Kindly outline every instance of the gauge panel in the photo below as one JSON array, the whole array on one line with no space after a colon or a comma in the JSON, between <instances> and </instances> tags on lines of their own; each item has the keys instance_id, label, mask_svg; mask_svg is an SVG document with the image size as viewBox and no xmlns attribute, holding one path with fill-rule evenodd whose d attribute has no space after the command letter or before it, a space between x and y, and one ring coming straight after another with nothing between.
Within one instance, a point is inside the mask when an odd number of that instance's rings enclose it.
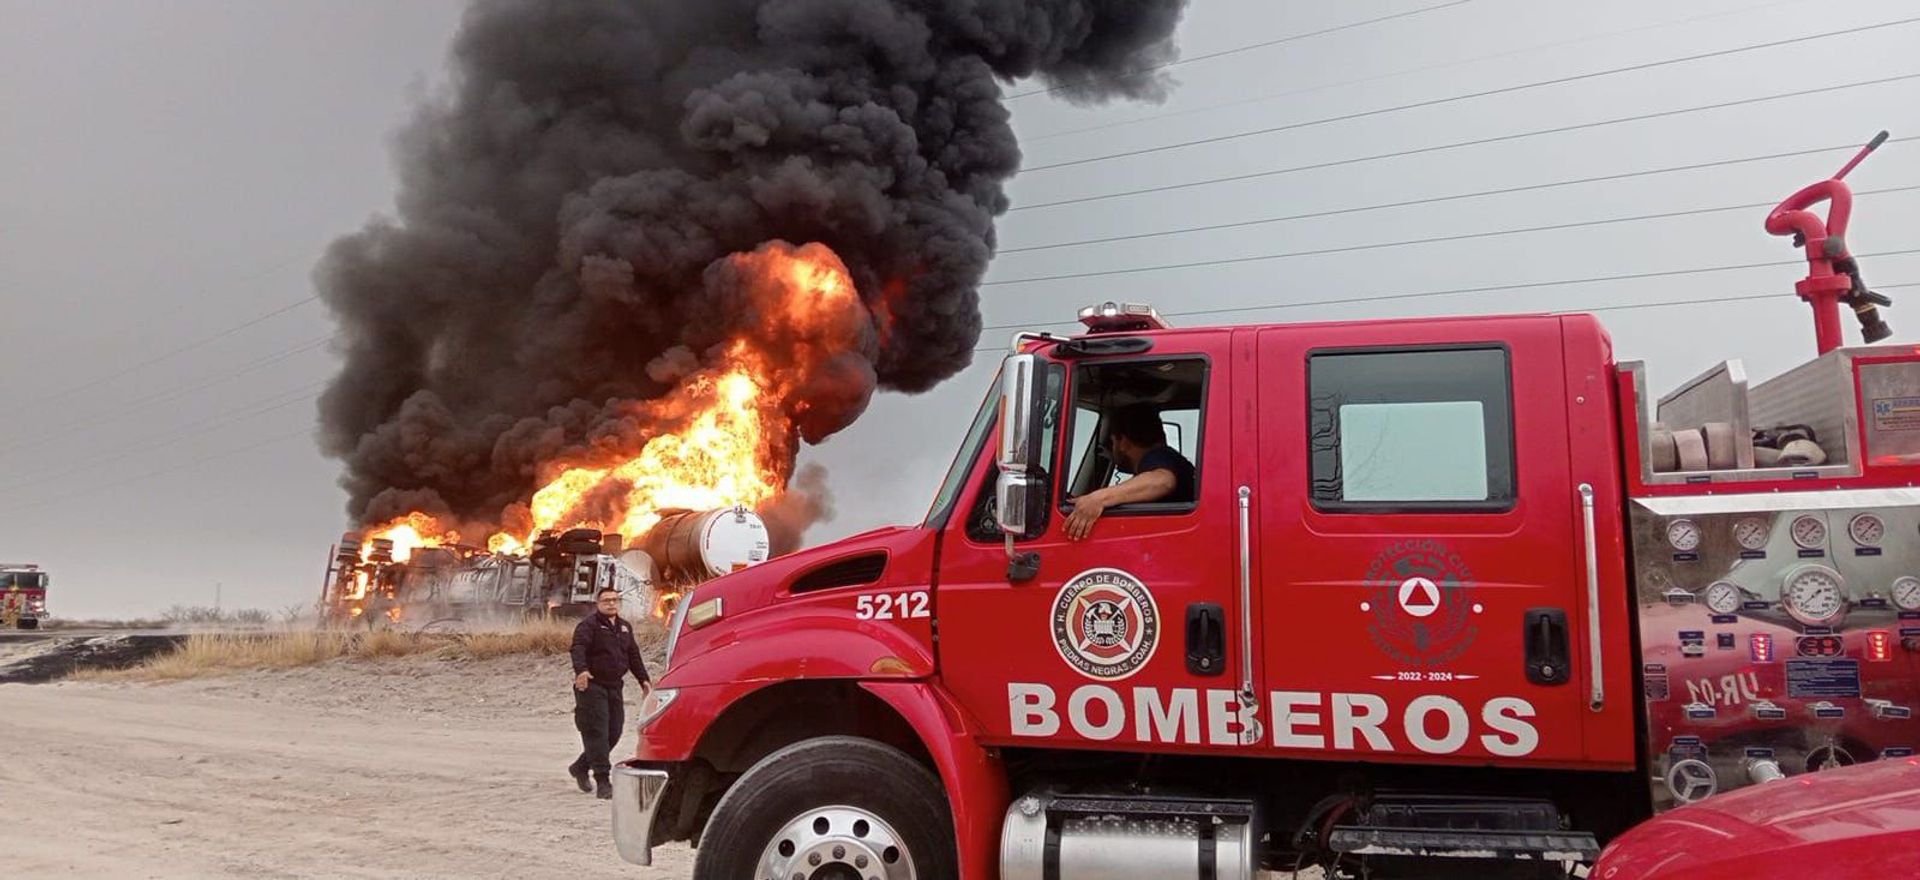
<instances>
[{"instance_id":1,"label":"gauge panel","mask_svg":"<svg viewBox=\"0 0 1920 880\"><path fill-rule=\"evenodd\" d=\"M1898 608L1909 611L1920 610L1920 579L1913 576L1903 576L1893 582L1891 590L1891 597L1894 603Z\"/></svg>"},{"instance_id":2,"label":"gauge panel","mask_svg":"<svg viewBox=\"0 0 1920 880\"><path fill-rule=\"evenodd\" d=\"M1844 583L1839 573L1824 566L1806 566L1795 570L1787 576L1782 592L1782 602L1792 617L1806 625L1828 625L1839 619L1845 611L1848 603Z\"/></svg>"},{"instance_id":3,"label":"gauge panel","mask_svg":"<svg viewBox=\"0 0 1920 880\"><path fill-rule=\"evenodd\" d=\"M1739 587L1731 582L1719 581L1710 585L1704 593L1704 602L1712 613L1723 615L1735 613L1741 606L1742 598Z\"/></svg>"},{"instance_id":4,"label":"gauge panel","mask_svg":"<svg viewBox=\"0 0 1920 880\"><path fill-rule=\"evenodd\" d=\"M1812 550L1824 548L1827 538L1827 529L1825 524L1820 518L1810 515L1802 515L1794 520L1791 526L1791 535L1795 544L1804 549Z\"/></svg>"},{"instance_id":5,"label":"gauge panel","mask_svg":"<svg viewBox=\"0 0 1920 880\"><path fill-rule=\"evenodd\" d=\"M1749 517L1738 520L1732 529L1736 542L1743 550L1758 551L1765 547L1770 537L1770 529L1768 523L1763 519L1755 517Z\"/></svg>"},{"instance_id":6,"label":"gauge panel","mask_svg":"<svg viewBox=\"0 0 1920 880\"><path fill-rule=\"evenodd\" d=\"M1880 544L1885 535L1885 523L1877 516L1870 513L1861 513L1853 517L1849 522L1848 532L1855 544L1865 547L1874 547Z\"/></svg>"}]
</instances>

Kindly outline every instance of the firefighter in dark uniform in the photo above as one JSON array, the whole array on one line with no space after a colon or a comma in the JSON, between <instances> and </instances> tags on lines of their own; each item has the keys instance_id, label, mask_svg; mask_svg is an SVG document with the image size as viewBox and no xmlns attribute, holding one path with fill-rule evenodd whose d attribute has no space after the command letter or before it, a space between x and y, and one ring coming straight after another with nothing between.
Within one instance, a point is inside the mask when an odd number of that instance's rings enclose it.
<instances>
[{"instance_id":1,"label":"firefighter in dark uniform","mask_svg":"<svg viewBox=\"0 0 1920 880\"><path fill-rule=\"evenodd\" d=\"M601 590L596 597L596 611L581 621L574 632L571 649L575 697L575 722L583 743L583 752L568 769L581 791L595 791L600 799L611 799L610 752L620 739L625 722L623 679L629 671L641 684L643 700L652 687L630 623L619 617L621 594L612 588ZM589 786L589 771L597 786Z\"/></svg>"}]
</instances>

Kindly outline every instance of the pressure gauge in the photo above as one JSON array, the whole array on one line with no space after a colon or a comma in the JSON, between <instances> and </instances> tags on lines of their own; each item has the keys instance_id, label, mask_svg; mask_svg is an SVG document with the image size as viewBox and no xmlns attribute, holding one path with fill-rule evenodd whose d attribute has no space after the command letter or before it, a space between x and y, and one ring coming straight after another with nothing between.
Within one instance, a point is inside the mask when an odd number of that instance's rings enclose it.
<instances>
[{"instance_id":1,"label":"pressure gauge","mask_svg":"<svg viewBox=\"0 0 1920 880\"><path fill-rule=\"evenodd\" d=\"M1822 625L1831 623L1840 617L1847 604L1843 581L1838 573L1823 566L1807 566L1797 570L1787 578L1782 602L1792 617L1807 625Z\"/></svg>"},{"instance_id":2,"label":"pressure gauge","mask_svg":"<svg viewBox=\"0 0 1920 880\"><path fill-rule=\"evenodd\" d=\"M1738 585L1725 581L1719 581L1710 585L1704 593L1704 600L1709 610L1716 614L1731 614L1739 609L1742 597Z\"/></svg>"},{"instance_id":3,"label":"pressure gauge","mask_svg":"<svg viewBox=\"0 0 1920 880\"><path fill-rule=\"evenodd\" d=\"M1791 528L1791 536L1795 544L1802 548L1812 550L1824 547L1827 536L1826 524L1816 516L1804 515L1794 519Z\"/></svg>"},{"instance_id":4,"label":"pressure gauge","mask_svg":"<svg viewBox=\"0 0 1920 880\"><path fill-rule=\"evenodd\" d=\"M1878 517L1869 513L1855 515L1849 522L1849 535L1857 545L1870 547L1879 545L1885 533L1884 522Z\"/></svg>"},{"instance_id":5,"label":"pressure gauge","mask_svg":"<svg viewBox=\"0 0 1920 880\"><path fill-rule=\"evenodd\" d=\"M1766 545L1770 536L1770 530L1767 522L1759 518L1750 517L1738 520L1733 527L1733 534L1739 546L1745 550L1756 551L1763 549Z\"/></svg>"},{"instance_id":6,"label":"pressure gauge","mask_svg":"<svg viewBox=\"0 0 1920 880\"><path fill-rule=\"evenodd\" d=\"M1912 576L1903 576L1894 581L1891 588L1892 599L1896 606L1904 610L1920 610L1920 579Z\"/></svg>"},{"instance_id":7,"label":"pressure gauge","mask_svg":"<svg viewBox=\"0 0 1920 880\"><path fill-rule=\"evenodd\" d=\"M1667 528L1667 539L1674 550L1681 552L1691 552L1698 548L1701 541L1701 531L1692 520L1680 519L1672 522Z\"/></svg>"}]
</instances>

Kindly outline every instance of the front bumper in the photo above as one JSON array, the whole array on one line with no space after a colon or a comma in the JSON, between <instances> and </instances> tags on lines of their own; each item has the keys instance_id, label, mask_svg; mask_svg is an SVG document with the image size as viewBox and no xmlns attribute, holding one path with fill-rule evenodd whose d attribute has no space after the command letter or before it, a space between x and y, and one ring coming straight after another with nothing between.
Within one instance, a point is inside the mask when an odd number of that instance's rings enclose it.
<instances>
[{"instance_id":1,"label":"front bumper","mask_svg":"<svg viewBox=\"0 0 1920 880\"><path fill-rule=\"evenodd\" d=\"M646 768L634 760L614 766L611 777L613 792L612 815L613 834L617 850L624 861L643 866L650 866L654 822L667 789L670 776L666 771Z\"/></svg>"}]
</instances>

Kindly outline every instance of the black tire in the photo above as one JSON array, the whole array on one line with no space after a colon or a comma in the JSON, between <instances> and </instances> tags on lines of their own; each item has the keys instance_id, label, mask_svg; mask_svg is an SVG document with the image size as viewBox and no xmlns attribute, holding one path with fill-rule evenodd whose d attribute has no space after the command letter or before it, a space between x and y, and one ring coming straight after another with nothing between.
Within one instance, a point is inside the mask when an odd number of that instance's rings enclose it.
<instances>
[{"instance_id":1,"label":"black tire","mask_svg":"<svg viewBox=\"0 0 1920 880\"><path fill-rule=\"evenodd\" d=\"M36 630L39 626L39 619L23 618L18 621L18 628L21 630Z\"/></svg>"},{"instance_id":2,"label":"black tire","mask_svg":"<svg viewBox=\"0 0 1920 880\"><path fill-rule=\"evenodd\" d=\"M756 876L757 863L782 828L811 809L845 805L867 811L887 823L904 843L918 880L947 880L958 875L950 809L939 779L927 768L891 746L863 738L835 736L807 740L777 751L751 767L719 801L701 837L693 874L695 880L739 880Z\"/></svg>"}]
</instances>

